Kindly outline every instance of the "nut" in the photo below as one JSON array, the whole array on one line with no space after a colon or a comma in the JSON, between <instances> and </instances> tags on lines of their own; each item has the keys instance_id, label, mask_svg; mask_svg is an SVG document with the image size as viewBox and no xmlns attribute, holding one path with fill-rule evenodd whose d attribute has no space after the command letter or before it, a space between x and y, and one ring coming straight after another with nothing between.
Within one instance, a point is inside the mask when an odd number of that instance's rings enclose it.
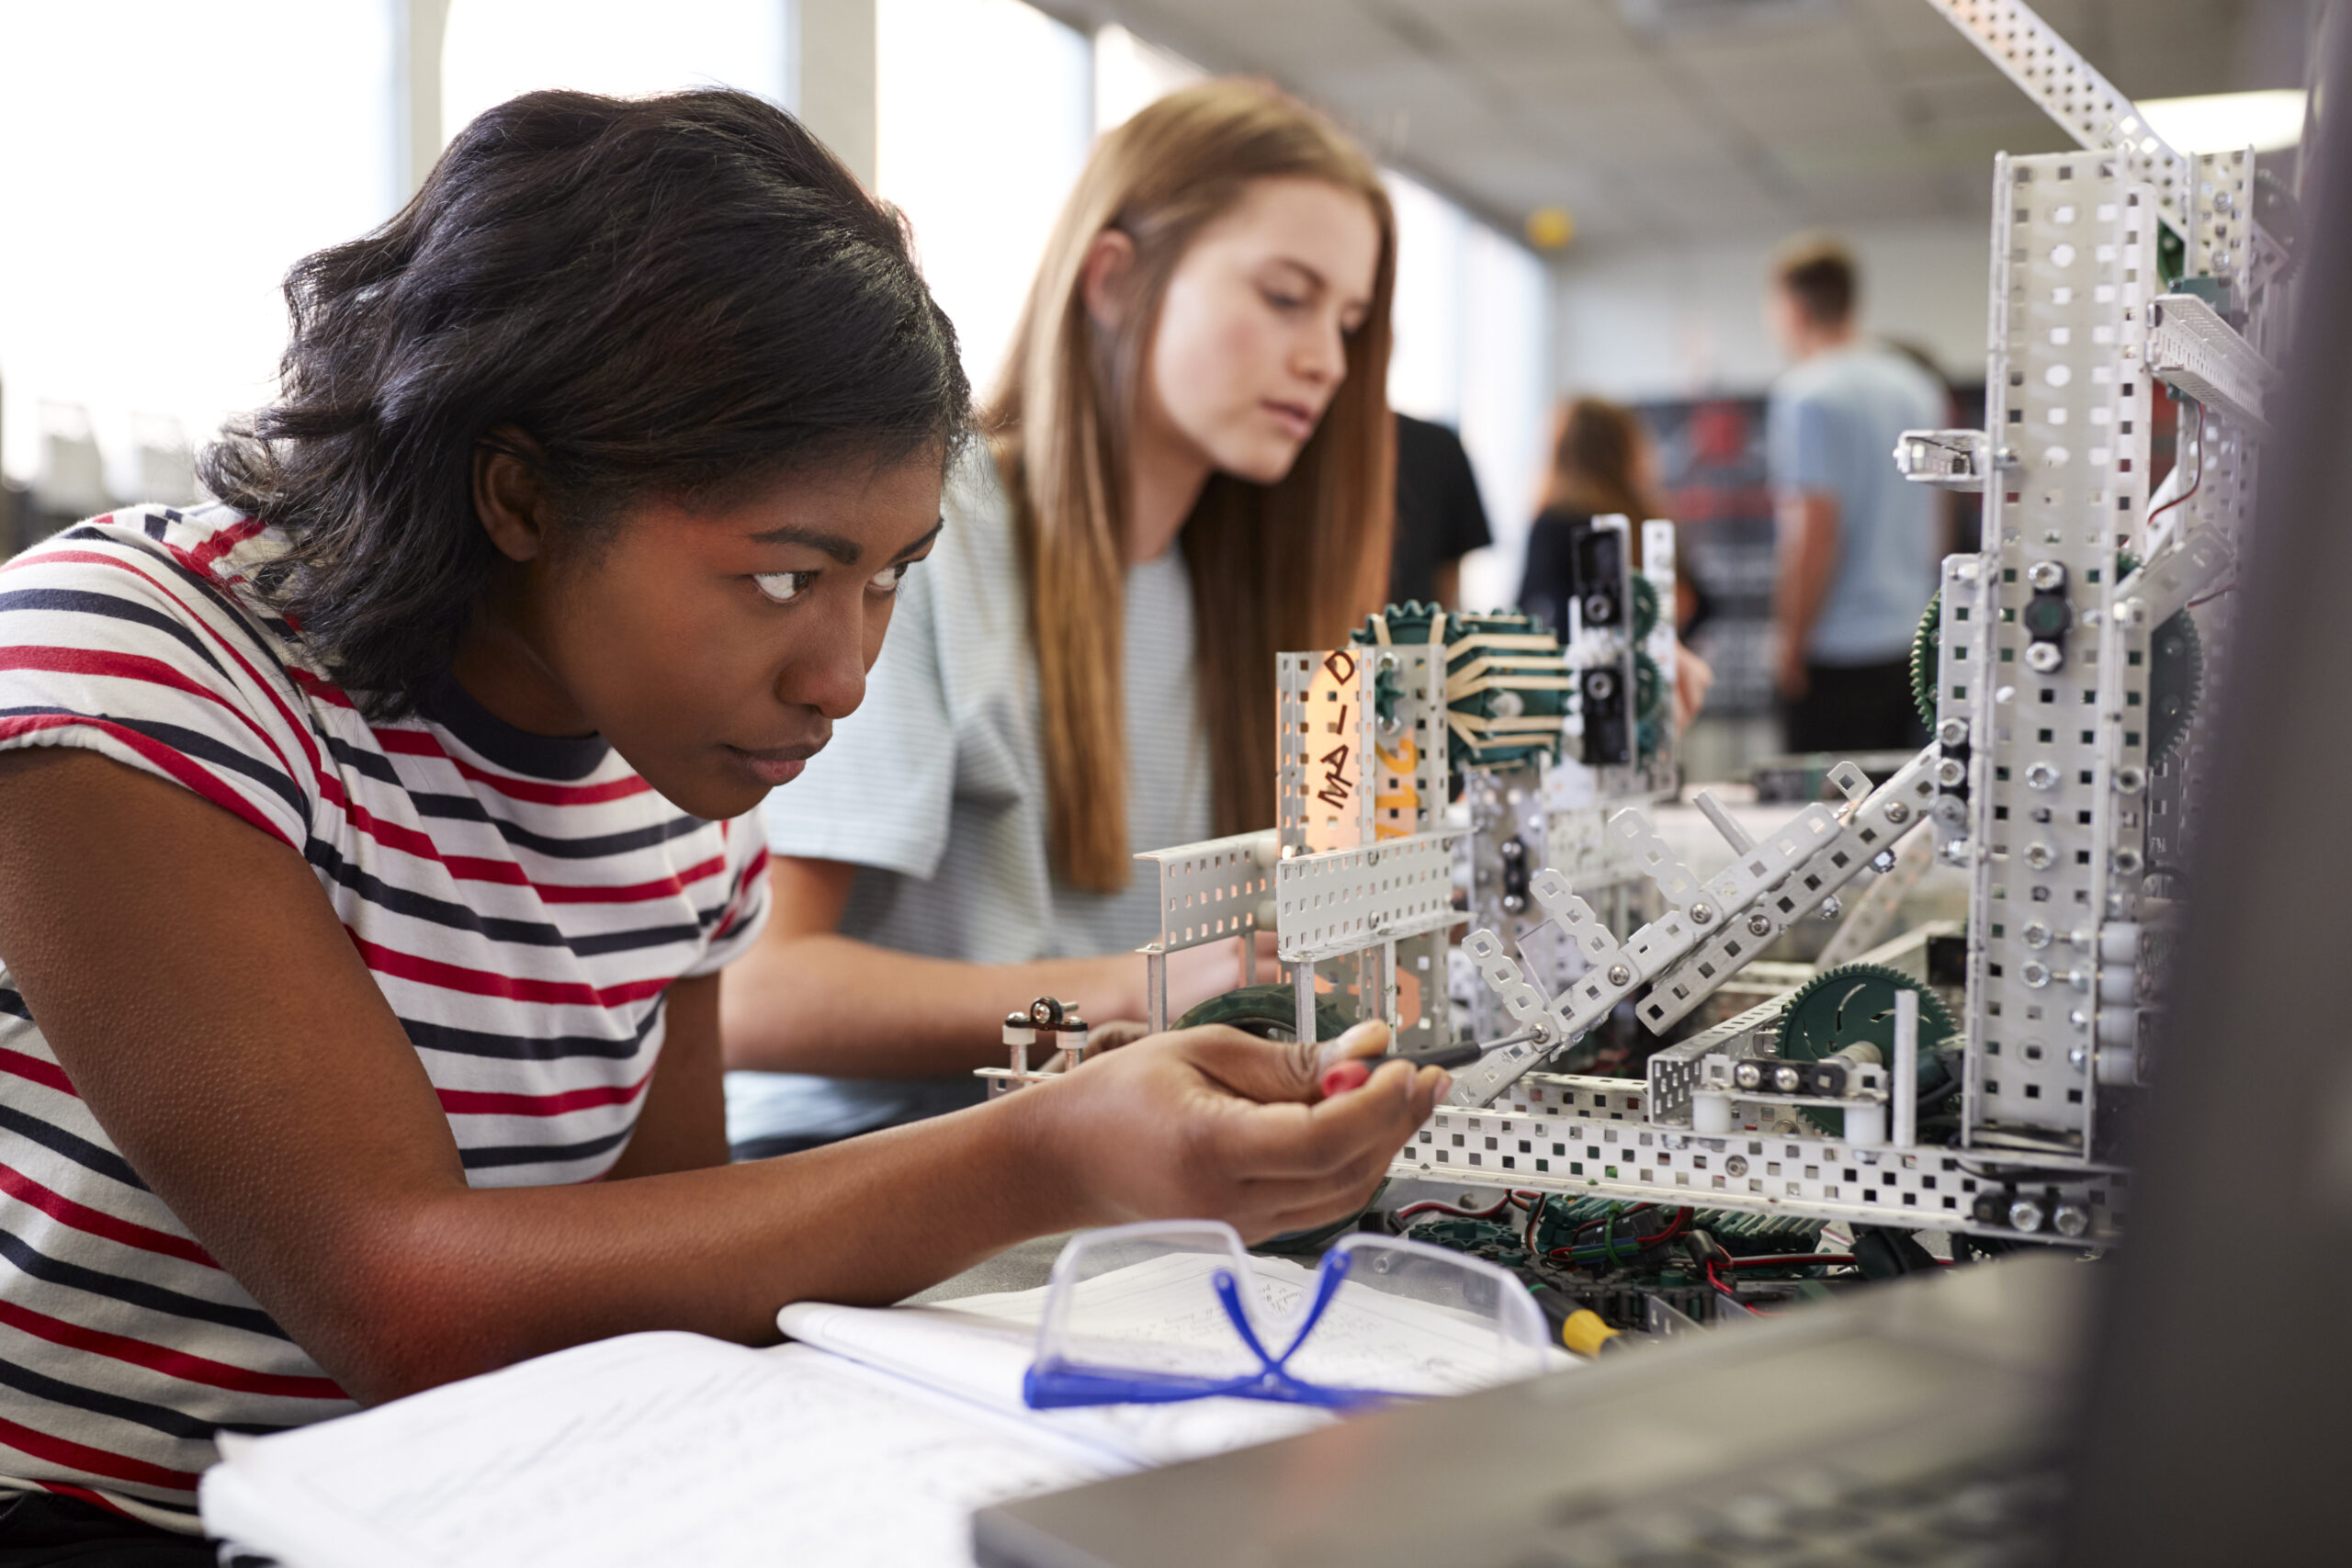
<instances>
[{"instance_id":1,"label":"nut","mask_svg":"<svg viewBox=\"0 0 2352 1568\"><path fill-rule=\"evenodd\" d=\"M2033 563L2028 573L2029 584L2038 592L2053 592L2064 587L2066 581L2066 570L2062 563L2051 559Z\"/></svg>"},{"instance_id":2,"label":"nut","mask_svg":"<svg viewBox=\"0 0 2352 1568\"><path fill-rule=\"evenodd\" d=\"M2037 841L2028 846L2023 856L2026 864L2035 870L2046 870L2055 863L2055 852L2047 842Z\"/></svg>"},{"instance_id":3,"label":"nut","mask_svg":"<svg viewBox=\"0 0 2352 1568\"><path fill-rule=\"evenodd\" d=\"M2029 668L2039 673L2051 673L2059 669L2063 661L2063 651L2055 642L2035 642L2028 647L2025 660Z\"/></svg>"},{"instance_id":4,"label":"nut","mask_svg":"<svg viewBox=\"0 0 2352 1568\"><path fill-rule=\"evenodd\" d=\"M2060 773L2052 764L2045 761L2033 762L2026 771L2025 781L2030 787L2038 791L2046 791L2055 788L2060 781Z\"/></svg>"},{"instance_id":5,"label":"nut","mask_svg":"<svg viewBox=\"0 0 2352 1568\"><path fill-rule=\"evenodd\" d=\"M1970 728L1965 718L1952 717L1942 720L1937 728L1936 736L1940 744L1947 747L1958 747L1967 744L1970 735Z\"/></svg>"},{"instance_id":6,"label":"nut","mask_svg":"<svg viewBox=\"0 0 2352 1568\"><path fill-rule=\"evenodd\" d=\"M2079 1238L2086 1233L2090 1226L2090 1217L2086 1210L2076 1204L2060 1203L2052 1213L2052 1226L2060 1235L2070 1239Z\"/></svg>"},{"instance_id":7,"label":"nut","mask_svg":"<svg viewBox=\"0 0 2352 1568\"><path fill-rule=\"evenodd\" d=\"M2146 776L2143 769L2135 765L2126 765L2116 770L2113 775L2113 784L2117 791L2125 794L2136 794L2145 787Z\"/></svg>"},{"instance_id":8,"label":"nut","mask_svg":"<svg viewBox=\"0 0 2352 1568\"><path fill-rule=\"evenodd\" d=\"M1953 789L1962 787L1967 783L1967 768L1965 762L1954 756L1939 759L1935 767L1935 777L1939 786Z\"/></svg>"},{"instance_id":9,"label":"nut","mask_svg":"<svg viewBox=\"0 0 2352 1568\"><path fill-rule=\"evenodd\" d=\"M2025 1232L2036 1232L2041 1229L2046 1216L2042 1204L2033 1198L2021 1196L2012 1201L2007 1211L2008 1223L2016 1229Z\"/></svg>"}]
</instances>

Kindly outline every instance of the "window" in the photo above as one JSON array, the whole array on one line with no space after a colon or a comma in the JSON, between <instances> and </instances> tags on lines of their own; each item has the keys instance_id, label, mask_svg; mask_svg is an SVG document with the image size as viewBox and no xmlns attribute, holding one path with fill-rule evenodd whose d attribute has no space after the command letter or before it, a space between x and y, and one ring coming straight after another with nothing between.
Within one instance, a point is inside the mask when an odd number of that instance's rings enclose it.
<instances>
[{"instance_id":1,"label":"window","mask_svg":"<svg viewBox=\"0 0 2352 1568\"><path fill-rule=\"evenodd\" d=\"M72 496L70 511L111 499L186 500L185 446L209 440L225 414L268 400L287 329L278 284L293 260L380 223L396 199L394 13L390 0L322 6L311 0L215 0L206 5L0 6L0 188L9 193L12 242L0 251L0 382L6 392L0 463L11 476L31 480L43 466L44 435L89 431L105 455L104 496Z\"/></svg>"},{"instance_id":2,"label":"window","mask_svg":"<svg viewBox=\"0 0 2352 1568\"><path fill-rule=\"evenodd\" d=\"M1049 231L1085 160L1091 137L1091 60L1086 37L1016 0L876 0L876 182L880 194L907 213L926 280L956 329L966 368L982 400L992 390Z\"/></svg>"},{"instance_id":3,"label":"window","mask_svg":"<svg viewBox=\"0 0 2352 1568\"><path fill-rule=\"evenodd\" d=\"M735 86L783 104L790 47L786 0L666 0L652 6L638 0L452 0L445 33L442 69L442 123L444 142L484 109L526 90L566 87L615 95L631 95L711 85Z\"/></svg>"}]
</instances>

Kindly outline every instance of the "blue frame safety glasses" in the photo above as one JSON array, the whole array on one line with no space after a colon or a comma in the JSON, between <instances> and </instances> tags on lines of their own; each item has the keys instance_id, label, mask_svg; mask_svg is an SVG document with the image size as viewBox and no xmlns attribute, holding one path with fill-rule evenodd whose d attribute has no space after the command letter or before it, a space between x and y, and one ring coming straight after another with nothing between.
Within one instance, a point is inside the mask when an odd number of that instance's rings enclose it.
<instances>
[{"instance_id":1,"label":"blue frame safety glasses","mask_svg":"<svg viewBox=\"0 0 2352 1568\"><path fill-rule=\"evenodd\" d=\"M1148 1222L1080 1234L1066 1246L1054 1269L1033 1363L1024 1379L1024 1400L1034 1409L1240 1396L1345 1411L1401 1400L1460 1393L1534 1374L1545 1368L1548 1337L1539 1310L1516 1278L1491 1264L1427 1244L1366 1234L1349 1235L1329 1251L1313 1272L1283 1259L1251 1260L1232 1227L1214 1221Z\"/></svg>"}]
</instances>

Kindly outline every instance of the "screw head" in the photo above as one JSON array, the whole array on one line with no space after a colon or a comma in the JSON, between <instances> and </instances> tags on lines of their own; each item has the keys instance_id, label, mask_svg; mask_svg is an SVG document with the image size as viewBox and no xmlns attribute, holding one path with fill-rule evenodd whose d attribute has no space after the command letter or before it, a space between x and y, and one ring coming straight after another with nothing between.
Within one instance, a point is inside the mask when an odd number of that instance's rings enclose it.
<instances>
[{"instance_id":1,"label":"screw head","mask_svg":"<svg viewBox=\"0 0 2352 1568\"><path fill-rule=\"evenodd\" d=\"M2037 841L2028 846L2024 855L2025 862L2029 867L2037 870L2048 869L2055 861L2055 852L2047 842Z\"/></svg>"},{"instance_id":2,"label":"screw head","mask_svg":"<svg viewBox=\"0 0 2352 1568\"><path fill-rule=\"evenodd\" d=\"M1733 1177L1741 1177L1747 1173L1748 1167L1746 1156L1735 1155L1729 1157L1725 1163L1726 1173Z\"/></svg>"},{"instance_id":3,"label":"screw head","mask_svg":"<svg viewBox=\"0 0 2352 1568\"><path fill-rule=\"evenodd\" d=\"M1774 1068L1771 1076L1774 1089L1782 1093L1794 1093L1800 1089L1803 1080L1801 1071L1793 1066L1783 1065Z\"/></svg>"},{"instance_id":4,"label":"screw head","mask_svg":"<svg viewBox=\"0 0 2352 1568\"><path fill-rule=\"evenodd\" d=\"M2052 1226L2058 1234L2070 1239L2079 1238L2086 1233L2090 1226L2090 1217L2086 1210L2076 1204L2060 1203L2052 1213Z\"/></svg>"},{"instance_id":5,"label":"screw head","mask_svg":"<svg viewBox=\"0 0 2352 1568\"><path fill-rule=\"evenodd\" d=\"M1906 803L1898 800L1889 803L1885 809L1885 816L1888 822L1898 825L1907 821L1911 814L1910 808ZM1955 765L1948 763L1944 765Z\"/></svg>"},{"instance_id":6,"label":"screw head","mask_svg":"<svg viewBox=\"0 0 2352 1568\"><path fill-rule=\"evenodd\" d=\"M1621 964L1611 966L1607 972L1606 976L1608 983L1614 987L1623 987L1630 984L1632 980L1632 973L1627 965Z\"/></svg>"},{"instance_id":7,"label":"screw head","mask_svg":"<svg viewBox=\"0 0 2352 1568\"><path fill-rule=\"evenodd\" d=\"M1063 1015L1063 1008L1057 999L1048 997L1041 997L1033 1001L1028 1015L1031 1021L1038 1027L1053 1027L1060 1022Z\"/></svg>"},{"instance_id":8,"label":"screw head","mask_svg":"<svg viewBox=\"0 0 2352 1568\"><path fill-rule=\"evenodd\" d=\"M2023 984L2030 987L2038 989L2046 987L2050 980L2050 972L2045 965L2038 962L2030 961L2019 967L2019 977Z\"/></svg>"},{"instance_id":9,"label":"screw head","mask_svg":"<svg viewBox=\"0 0 2352 1568\"><path fill-rule=\"evenodd\" d=\"M2036 761L2026 770L2025 781L2030 787L2038 791L2047 791L2056 787L2061 779L2058 770L2048 761Z\"/></svg>"},{"instance_id":10,"label":"screw head","mask_svg":"<svg viewBox=\"0 0 2352 1568\"><path fill-rule=\"evenodd\" d=\"M2144 771L2136 765L2127 765L2115 770L2112 781L2117 791L2125 794L2138 794L2146 784L2146 776Z\"/></svg>"},{"instance_id":11,"label":"screw head","mask_svg":"<svg viewBox=\"0 0 2352 1568\"><path fill-rule=\"evenodd\" d=\"M2063 652L2055 642L2035 642L2029 646L2026 654L2026 664L2037 673L2053 673L2063 662Z\"/></svg>"},{"instance_id":12,"label":"screw head","mask_svg":"<svg viewBox=\"0 0 2352 1568\"><path fill-rule=\"evenodd\" d=\"M1763 1077L1762 1068L1754 1061L1742 1061L1736 1066L1733 1077L1736 1086L1747 1090L1754 1090L1762 1087Z\"/></svg>"},{"instance_id":13,"label":"screw head","mask_svg":"<svg viewBox=\"0 0 2352 1568\"><path fill-rule=\"evenodd\" d=\"M1605 594L1596 592L1586 595L1581 604L1582 617L1587 624L1604 625L1613 620L1614 602Z\"/></svg>"},{"instance_id":14,"label":"screw head","mask_svg":"<svg viewBox=\"0 0 2352 1568\"><path fill-rule=\"evenodd\" d=\"M2045 1220L2045 1211L2041 1201L2033 1198L2022 1196L2012 1200L2007 1216L2011 1226L2022 1232L2037 1232L2041 1229Z\"/></svg>"},{"instance_id":15,"label":"screw head","mask_svg":"<svg viewBox=\"0 0 2352 1568\"><path fill-rule=\"evenodd\" d=\"M1714 913L1710 906L1702 901L1690 906L1689 915L1694 924L1702 926L1712 922Z\"/></svg>"},{"instance_id":16,"label":"screw head","mask_svg":"<svg viewBox=\"0 0 2352 1568\"><path fill-rule=\"evenodd\" d=\"M2064 587L2066 581L2066 572L2064 564L2051 559L2034 563L2029 570L2028 580L2030 586L2038 592L2052 592Z\"/></svg>"},{"instance_id":17,"label":"screw head","mask_svg":"<svg viewBox=\"0 0 2352 1568\"><path fill-rule=\"evenodd\" d=\"M1767 935L1771 928L1769 917L1760 912L1750 914L1746 922L1747 928L1750 934L1759 937Z\"/></svg>"},{"instance_id":18,"label":"screw head","mask_svg":"<svg viewBox=\"0 0 2352 1568\"><path fill-rule=\"evenodd\" d=\"M1505 895L1500 901L1502 908L1508 913L1516 914L1523 911L1526 906L1526 899L1516 893Z\"/></svg>"},{"instance_id":19,"label":"screw head","mask_svg":"<svg viewBox=\"0 0 2352 1568\"><path fill-rule=\"evenodd\" d=\"M1954 827L1963 826L1966 818L1966 805L1958 795L1947 795L1939 797L1932 808L1933 814L1937 819Z\"/></svg>"},{"instance_id":20,"label":"screw head","mask_svg":"<svg viewBox=\"0 0 2352 1568\"><path fill-rule=\"evenodd\" d=\"M2080 1044L2068 1048L2067 1058L2069 1065L2078 1072L2086 1070L2089 1062L2089 1054L2087 1049Z\"/></svg>"},{"instance_id":21,"label":"screw head","mask_svg":"<svg viewBox=\"0 0 2352 1568\"><path fill-rule=\"evenodd\" d=\"M1970 726L1964 718L1952 717L1942 720L1938 726L1936 734L1939 743L1947 747L1958 747L1967 743L1970 736Z\"/></svg>"},{"instance_id":22,"label":"screw head","mask_svg":"<svg viewBox=\"0 0 2352 1568\"><path fill-rule=\"evenodd\" d=\"M1939 786L1956 789L1963 786L1967 780L1967 765L1959 758L1948 757L1939 760L1936 765L1935 774Z\"/></svg>"},{"instance_id":23,"label":"screw head","mask_svg":"<svg viewBox=\"0 0 2352 1568\"><path fill-rule=\"evenodd\" d=\"M1399 668L1399 658L1394 650L1383 650L1375 658L1375 669L1382 671L1392 671Z\"/></svg>"},{"instance_id":24,"label":"screw head","mask_svg":"<svg viewBox=\"0 0 2352 1568\"><path fill-rule=\"evenodd\" d=\"M2049 927L2041 921L2034 920L2024 926L2020 932L2021 939L2030 947L2039 950L2049 946L2052 939L2052 934Z\"/></svg>"},{"instance_id":25,"label":"screw head","mask_svg":"<svg viewBox=\"0 0 2352 1568\"><path fill-rule=\"evenodd\" d=\"M1503 840L1498 848L1498 853L1505 860L1515 860L1522 858L1526 852L1526 845L1522 840L1516 838L1510 838Z\"/></svg>"},{"instance_id":26,"label":"screw head","mask_svg":"<svg viewBox=\"0 0 2352 1568\"><path fill-rule=\"evenodd\" d=\"M2143 861L2139 851L2129 848L2122 848L2113 852L2112 863L2117 874L2124 875L2136 875L2143 870Z\"/></svg>"}]
</instances>

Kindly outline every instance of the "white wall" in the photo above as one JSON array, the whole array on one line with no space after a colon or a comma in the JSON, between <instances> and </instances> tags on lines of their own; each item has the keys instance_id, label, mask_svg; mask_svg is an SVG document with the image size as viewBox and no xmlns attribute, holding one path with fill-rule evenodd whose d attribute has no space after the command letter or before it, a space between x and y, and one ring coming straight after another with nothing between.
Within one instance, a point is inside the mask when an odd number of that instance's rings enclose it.
<instances>
[{"instance_id":1,"label":"white wall","mask_svg":"<svg viewBox=\"0 0 2352 1568\"><path fill-rule=\"evenodd\" d=\"M1564 394L1590 393L1625 400L1761 391L1786 364L1766 331L1761 305L1778 235L1701 246L1614 250L1582 258L1572 253L1553 269L1556 384ZM1928 349L1951 379L1981 381L1984 363L1989 222L1987 219L1841 229L1860 264L1864 330L1904 338Z\"/></svg>"}]
</instances>

